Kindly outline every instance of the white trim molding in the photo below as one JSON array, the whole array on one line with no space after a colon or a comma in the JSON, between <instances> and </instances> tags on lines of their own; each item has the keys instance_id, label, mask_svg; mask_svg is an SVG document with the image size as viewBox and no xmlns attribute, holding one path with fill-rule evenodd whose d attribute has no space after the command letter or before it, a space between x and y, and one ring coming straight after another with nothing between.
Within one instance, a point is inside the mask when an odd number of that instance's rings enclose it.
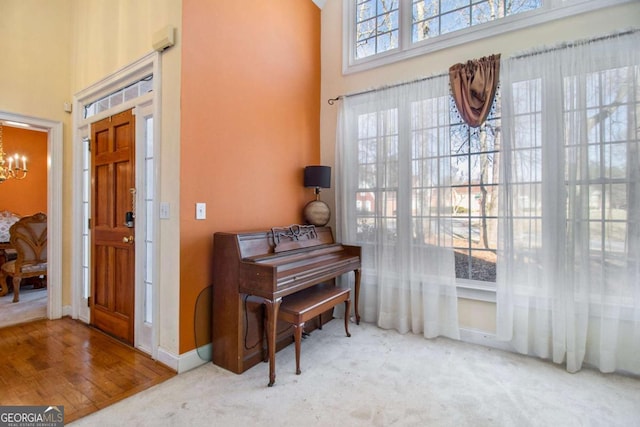
<instances>
[{"instance_id":1,"label":"white trim molding","mask_svg":"<svg viewBox=\"0 0 640 427\"><path fill-rule=\"evenodd\" d=\"M212 344L210 343L203 346L177 356L169 351L162 348L158 348L157 355L158 355L157 360L180 374L201 366L207 363L211 363Z\"/></svg>"}]
</instances>

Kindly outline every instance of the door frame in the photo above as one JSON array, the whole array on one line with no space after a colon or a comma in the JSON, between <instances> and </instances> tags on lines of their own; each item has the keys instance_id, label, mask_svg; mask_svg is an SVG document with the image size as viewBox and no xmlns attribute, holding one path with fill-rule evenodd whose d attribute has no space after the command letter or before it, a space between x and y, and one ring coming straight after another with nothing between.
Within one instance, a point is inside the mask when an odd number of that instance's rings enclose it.
<instances>
[{"instance_id":1,"label":"door frame","mask_svg":"<svg viewBox=\"0 0 640 427\"><path fill-rule=\"evenodd\" d=\"M83 296L83 267L82 263L84 254L82 237L83 199L83 140L88 134L91 123L118 112L134 107L146 110L151 104L153 119L153 143L154 157L159 160L161 84L161 57L158 52L151 52L137 61L122 68L76 94L73 101L73 190L72 265L72 317L90 324L88 302ZM159 343L159 312L158 283L159 269L157 261L150 266L152 279L152 321L150 330L144 320L144 310L140 309L143 300L140 296L145 285L143 278L146 257L139 252L143 249L136 245L135 286L136 301L134 327L134 346L149 354L152 358L157 359ZM138 81L149 74L153 75L153 91L132 101L125 102L102 113L96 114L88 119L83 118L84 106L90 103ZM152 209L154 218L159 218L159 209L157 201L159 196L158 161L149 173L155 183ZM139 233L146 229L147 225L143 215L136 215L136 241L141 241ZM145 157L138 154L143 145L141 141L137 149L135 170L145 171L142 163ZM159 242L159 228L158 221L154 221L154 226L151 232L154 242ZM136 120L136 140L140 136L139 131L143 120ZM136 176L136 188L142 188L140 181L143 177L137 171ZM153 259L158 260L159 249L157 243L153 248ZM144 201L138 191L137 207L144 206ZM144 330L151 335L148 341L140 339Z\"/></svg>"},{"instance_id":2,"label":"door frame","mask_svg":"<svg viewBox=\"0 0 640 427\"><path fill-rule=\"evenodd\" d=\"M43 131L47 133L47 157L48 161L47 174L47 280L48 293L47 314L48 319L57 319L63 316L62 295L62 222L63 186L62 178L63 172L63 122L0 111L0 121L14 121L29 125L31 130Z\"/></svg>"}]
</instances>

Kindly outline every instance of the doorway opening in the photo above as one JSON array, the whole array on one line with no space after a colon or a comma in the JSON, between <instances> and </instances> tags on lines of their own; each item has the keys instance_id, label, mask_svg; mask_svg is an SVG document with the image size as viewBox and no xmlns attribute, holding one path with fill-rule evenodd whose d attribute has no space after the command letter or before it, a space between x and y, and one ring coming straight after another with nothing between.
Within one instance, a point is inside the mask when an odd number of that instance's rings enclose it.
<instances>
[{"instance_id":1,"label":"doorway opening","mask_svg":"<svg viewBox=\"0 0 640 427\"><path fill-rule=\"evenodd\" d=\"M47 133L47 286L48 290L46 311L48 319L57 319L63 316L62 295L62 205L63 129L62 122L7 112L0 111L0 121L19 123L30 129Z\"/></svg>"}]
</instances>

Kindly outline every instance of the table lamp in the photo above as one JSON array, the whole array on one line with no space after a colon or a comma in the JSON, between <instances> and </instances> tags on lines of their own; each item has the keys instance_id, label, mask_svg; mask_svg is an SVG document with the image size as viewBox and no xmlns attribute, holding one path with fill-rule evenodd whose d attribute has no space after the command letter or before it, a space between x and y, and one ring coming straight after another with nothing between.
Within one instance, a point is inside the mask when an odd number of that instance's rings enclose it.
<instances>
[{"instance_id":1,"label":"table lamp","mask_svg":"<svg viewBox=\"0 0 640 427\"><path fill-rule=\"evenodd\" d=\"M309 224L317 226L325 226L329 221L331 214L329 206L324 202L319 199L320 188L330 188L331 176L331 167L327 166L307 166L304 170L304 187L314 187L316 198L305 205L303 212L305 221Z\"/></svg>"}]
</instances>

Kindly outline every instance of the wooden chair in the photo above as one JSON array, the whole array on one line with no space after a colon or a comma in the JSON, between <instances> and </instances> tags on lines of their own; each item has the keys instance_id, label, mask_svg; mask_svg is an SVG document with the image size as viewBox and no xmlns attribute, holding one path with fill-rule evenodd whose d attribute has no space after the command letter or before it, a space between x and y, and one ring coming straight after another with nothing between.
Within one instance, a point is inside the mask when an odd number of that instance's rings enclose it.
<instances>
[{"instance_id":1,"label":"wooden chair","mask_svg":"<svg viewBox=\"0 0 640 427\"><path fill-rule=\"evenodd\" d=\"M19 296L20 284L23 278L39 277L47 275L47 216L43 213L37 213L35 215L24 217L11 226L10 231L10 242L12 247L16 250L17 256L15 260L4 263L0 268L0 283L6 280L6 276L11 276L12 280L14 297L13 302L19 302ZM3 291L3 296L8 291Z\"/></svg>"}]
</instances>

